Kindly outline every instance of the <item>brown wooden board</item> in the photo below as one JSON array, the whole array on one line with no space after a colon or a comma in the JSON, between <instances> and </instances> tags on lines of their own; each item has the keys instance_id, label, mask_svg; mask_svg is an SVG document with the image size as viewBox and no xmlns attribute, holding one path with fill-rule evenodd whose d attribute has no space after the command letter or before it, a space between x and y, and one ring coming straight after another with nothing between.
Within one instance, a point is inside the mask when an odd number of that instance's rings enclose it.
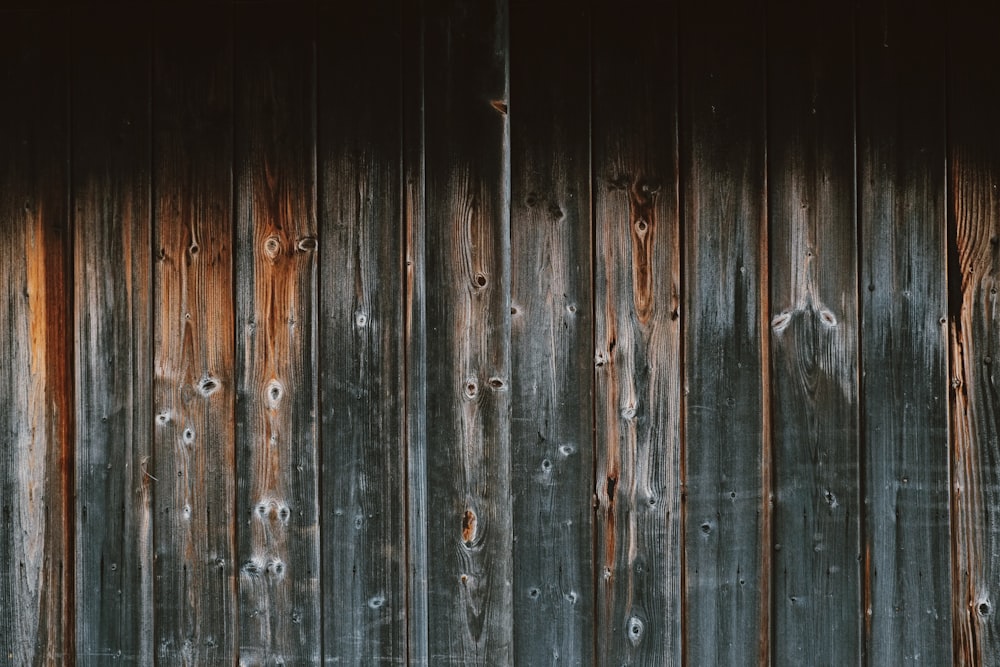
<instances>
[{"instance_id":1,"label":"brown wooden board","mask_svg":"<svg viewBox=\"0 0 1000 667\"><path fill-rule=\"evenodd\" d=\"M949 4L948 16L947 91L949 172L947 182L949 306L951 342L952 533L953 537L952 584L954 651L952 665L1000 665L1000 627L997 620L1000 572L1000 453L997 415L1000 404L993 378L993 366L1000 357L1000 313L997 309L997 275L1000 268L1000 133L995 126L1000 108L1000 61L992 32L1000 22L1000 7L969 0Z\"/></svg>"},{"instance_id":2,"label":"brown wooden board","mask_svg":"<svg viewBox=\"0 0 1000 667\"><path fill-rule=\"evenodd\" d=\"M555 0L513 3L511 7L511 286L511 427L514 557L513 602L514 663L551 662L586 665L594 663L593 507L593 327L591 273L592 239L590 216L589 13L585 7L570 8Z\"/></svg>"},{"instance_id":3,"label":"brown wooden board","mask_svg":"<svg viewBox=\"0 0 1000 667\"><path fill-rule=\"evenodd\" d=\"M684 273L683 321L685 540L684 636L686 661L694 665L739 665L769 660L771 538L770 533L771 472L769 406L767 233L765 199L765 109L764 10L761 2L687 5L680 13L680 64L681 200Z\"/></svg>"},{"instance_id":4,"label":"brown wooden board","mask_svg":"<svg viewBox=\"0 0 1000 667\"><path fill-rule=\"evenodd\" d=\"M432 662L463 664L506 664L512 660L512 513L510 469L510 263L507 53L508 5L501 0L471 3L454 0L428 0L425 5L426 319L427 326L428 598L429 657Z\"/></svg>"},{"instance_id":5,"label":"brown wooden board","mask_svg":"<svg viewBox=\"0 0 1000 667\"><path fill-rule=\"evenodd\" d=\"M318 246L316 216L315 109L315 7L311 4L263 3L236 6L234 21L235 194L236 352L237 408L236 412L238 553L240 597L240 659L250 664L307 664L321 661L321 602L317 416L319 366L317 301Z\"/></svg>"},{"instance_id":6,"label":"brown wooden board","mask_svg":"<svg viewBox=\"0 0 1000 667\"><path fill-rule=\"evenodd\" d=\"M154 15L153 116L154 384L154 449L150 474L153 478L155 568L155 649L158 660L193 665L234 664L238 650L236 533L234 317L232 187L232 16L228 8L198 7L196 22L191 19L191 6L182 10L174 5L157 7Z\"/></svg>"},{"instance_id":7,"label":"brown wooden board","mask_svg":"<svg viewBox=\"0 0 1000 667\"><path fill-rule=\"evenodd\" d=\"M772 402L774 513L772 664L857 665L861 657L860 498L858 467L859 409L857 242L854 155L854 83L853 13L828 3L786 1L768 5L768 163L771 391Z\"/></svg>"},{"instance_id":8,"label":"brown wooden board","mask_svg":"<svg viewBox=\"0 0 1000 667\"><path fill-rule=\"evenodd\" d=\"M74 290L76 345L76 399L77 543L76 612L78 663L82 665L126 664L145 665L153 662L153 569L151 487L152 379L150 172L150 10L124 8L100 8L74 18L72 45L72 191L75 259Z\"/></svg>"},{"instance_id":9,"label":"brown wooden board","mask_svg":"<svg viewBox=\"0 0 1000 667\"><path fill-rule=\"evenodd\" d=\"M68 205L68 36L64 17L50 12L5 13L0 19L0 78L5 102L0 108L0 226L5 240L0 246L0 272L4 277L0 308L0 440L3 444L0 454L0 567L0 660L13 665L71 663L74 651L74 468L73 297L71 289L72 251Z\"/></svg>"},{"instance_id":10,"label":"brown wooden board","mask_svg":"<svg viewBox=\"0 0 1000 667\"><path fill-rule=\"evenodd\" d=\"M405 662L407 644L405 391L403 345L404 316L403 235L401 226L400 121L400 3L393 0L354 5L321 7L319 26L319 102L320 290L322 493L322 554L325 661L369 664Z\"/></svg>"},{"instance_id":11,"label":"brown wooden board","mask_svg":"<svg viewBox=\"0 0 1000 667\"><path fill-rule=\"evenodd\" d=\"M882 6L862 7L858 17L857 52L858 63L857 160L860 202L860 257L862 404L862 481L864 490L863 575L866 663L874 665L920 663L949 664L952 654L949 536L949 490L945 192L944 15L941 5L929 2L889 2Z\"/></svg>"},{"instance_id":12,"label":"brown wooden board","mask_svg":"<svg viewBox=\"0 0 1000 667\"><path fill-rule=\"evenodd\" d=\"M625 3L601 2L594 5L592 133L593 151L594 311L595 461L596 505L594 563L596 577L595 658L602 664L680 664L682 655L681 612L682 562L681 505L681 274L678 205L677 15L673 8L642 1Z\"/></svg>"}]
</instances>

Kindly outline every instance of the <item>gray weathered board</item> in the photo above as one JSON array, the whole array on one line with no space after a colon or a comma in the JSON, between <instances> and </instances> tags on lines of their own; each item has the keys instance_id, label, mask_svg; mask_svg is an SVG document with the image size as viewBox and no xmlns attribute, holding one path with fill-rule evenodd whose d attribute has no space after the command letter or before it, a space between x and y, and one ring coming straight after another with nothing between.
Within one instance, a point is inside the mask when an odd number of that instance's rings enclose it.
<instances>
[{"instance_id":1,"label":"gray weathered board","mask_svg":"<svg viewBox=\"0 0 1000 667\"><path fill-rule=\"evenodd\" d=\"M851 9L818 0L664 4L653 0L400 0L112 4L105 2L0 3L0 401L0 664L829 665L1000 665L1000 400L993 374L1000 358L1000 169L998 9L973 0L865 3Z\"/></svg>"}]
</instances>

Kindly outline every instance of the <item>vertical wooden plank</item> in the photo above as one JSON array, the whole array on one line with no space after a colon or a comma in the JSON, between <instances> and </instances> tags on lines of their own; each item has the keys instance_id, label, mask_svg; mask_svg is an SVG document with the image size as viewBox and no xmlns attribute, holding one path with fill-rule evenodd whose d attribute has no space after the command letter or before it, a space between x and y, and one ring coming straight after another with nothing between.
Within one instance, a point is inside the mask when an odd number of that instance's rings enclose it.
<instances>
[{"instance_id":1,"label":"vertical wooden plank","mask_svg":"<svg viewBox=\"0 0 1000 667\"><path fill-rule=\"evenodd\" d=\"M239 523L240 660L250 664L303 664L321 661L320 535L319 531L317 422L318 378L316 291L318 242L316 229L314 4L239 4L234 11L236 232L235 257L236 292L237 472L237 508Z\"/></svg>"},{"instance_id":2,"label":"vertical wooden plank","mask_svg":"<svg viewBox=\"0 0 1000 667\"><path fill-rule=\"evenodd\" d=\"M877 665L912 663L947 664L951 658L947 379L944 181L945 148L943 10L937 2L891 2L862 9L858 23L858 155L860 211L863 455L865 493L864 548L865 633L867 663Z\"/></svg>"},{"instance_id":3,"label":"vertical wooden plank","mask_svg":"<svg viewBox=\"0 0 1000 667\"><path fill-rule=\"evenodd\" d=\"M73 17L72 196L74 206L76 370L77 396L77 561L76 620L79 664L100 666L112 660L128 664L149 664L153 661L151 467L150 433L152 426L151 360L150 113L150 14L148 9L98 8Z\"/></svg>"},{"instance_id":4,"label":"vertical wooden plank","mask_svg":"<svg viewBox=\"0 0 1000 667\"><path fill-rule=\"evenodd\" d=\"M651 2L607 3L595 3L593 21L593 153L595 385L596 490L595 559L596 578L595 651L601 664L680 664L682 652L681 619L682 564L680 407L681 403L681 274L678 208L677 77L677 10Z\"/></svg>"},{"instance_id":5,"label":"vertical wooden plank","mask_svg":"<svg viewBox=\"0 0 1000 667\"><path fill-rule=\"evenodd\" d=\"M685 512L685 651L688 664L735 665L755 660L765 665L769 658L771 540L770 531L770 422L767 330L769 308L766 246L764 80L764 14L761 2L688 5L681 11L681 154L684 267L684 410L686 507Z\"/></svg>"},{"instance_id":6,"label":"vertical wooden plank","mask_svg":"<svg viewBox=\"0 0 1000 667\"><path fill-rule=\"evenodd\" d=\"M73 663L74 549L73 528L74 424L72 292L68 283L72 268L72 245L68 215L68 131L67 30L63 15L52 12L0 13L0 79L6 103L0 106L0 227L5 233L0 250L0 270L5 278L0 307L0 437L4 444L0 460L0 503L2 507L0 546L0 610L0 659L11 665Z\"/></svg>"},{"instance_id":7,"label":"vertical wooden plank","mask_svg":"<svg viewBox=\"0 0 1000 667\"><path fill-rule=\"evenodd\" d=\"M347 6L323 6L320 16L319 84L321 313L320 332L325 371L321 379L323 463L322 538L325 661L402 664L406 658L406 463L404 410L403 303L400 148L400 4L394 0Z\"/></svg>"},{"instance_id":8,"label":"vertical wooden plank","mask_svg":"<svg viewBox=\"0 0 1000 667\"><path fill-rule=\"evenodd\" d=\"M429 648L431 663L508 664L512 658L512 532L510 486L510 287L509 166L507 73L508 17L506 1L467 3L456 0L428 0L425 34L426 183L427 379L428 497L428 553Z\"/></svg>"},{"instance_id":9,"label":"vertical wooden plank","mask_svg":"<svg viewBox=\"0 0 1000 667\"><path fill-rule=\"evenodd\" d=\"M593 664L593 453L593 322L592 318L589 132L589 11L551 2L514 2L511 11L511 98L517 100L511 131L511 391L512 417L511 426L514 551L513 630L515 645L514 662L528 664L540 660L572 664Z\"/></svg>"},{"instance_id":10,"label":"vertical wooden plank","mask_svg":"<svg viewBox=\"0 0 1000 667\"><path fill-rule=\"evenodd\" d=\"M156 653L160 660L192 665L233 664L237 653L236 544L234 434L235 387L234 354L232 178L232 53L230 9L223 7L170 6L157 7L155 15L153 102L154 202L154 422L154 508Z\"/></svg>"},{"instance_id":11,"label":"vertical wooden plank","mask_svg":"<svg viewBox=\"0 0 1000 667\"><path fill-rule=\"evenodd\" d=\"M770 205L770 338L774 445L773 664L857 664L861 658L860 511L860 480L858 474L859 406L856 216L854 156L854 91L853 13L827 3L783 1L768 6L768 197Z\"/></svg>"},{"instance_id":12,"label":"vertical wooden plank","mask_svg":"<svg viewBox=\"0 0 1000 667\"><path fill-rule=\"evenodd\" d=\"M1000 625L997 620L997 606L1000 602L1000 470L996 467L1000 454L1000 430L997 419L1000 402L994 387L992 366L1000 356L998 331L997 276L1000 271L1000 205L997 190L1000 179L1000 134L995 125L1000 106L1000 63L992 34L1000 19L1000 7L968 0L949 4L948 67L948 173L949 301L951 344L952 527L953 535L952 613L955 648L952 665L1000 665Z\"/></svg>"}]
</instances>

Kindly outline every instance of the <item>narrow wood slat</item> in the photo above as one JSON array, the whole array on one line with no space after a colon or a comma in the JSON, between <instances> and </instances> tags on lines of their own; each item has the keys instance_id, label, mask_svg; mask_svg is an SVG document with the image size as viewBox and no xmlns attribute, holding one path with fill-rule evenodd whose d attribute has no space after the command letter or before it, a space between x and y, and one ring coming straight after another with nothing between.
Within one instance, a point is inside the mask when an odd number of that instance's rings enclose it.
<instances>
[{"instance_id":1,"label":"narrow wood slat","mask_svg":"<svg viewBox=\"0 0 1000 667\"><path fill-rule=\"evenodd\" d=\"M1000 665L1000 625L997 620L997 606L1000 602L1000 470L996 467L1000 456L999 398L994 387L992 367L1000 356L998 331L997 276L1000 265L1000 206L997 190L1000 179L1000 135L995 124L1000 107L1000 63L992 34L1000 19L1000 7L967 0L949 4L948 21L947 119L949 172L947 181L949 254L948 258L951 365L952 513L952 606L955 649L952 665Z\"/></svg>"},{"instance_id":2,"label":"narrow wood slat","mask_svg":"<svg viewBox=\"0 0 1000 667\"><path fill-rule=\"evenodd\" d=\"M354 6L322 6L319 24L319 133L321 297L320 310L323 469L322 480L322 549L325 661L367 664L404 662L406 658L406 476L403 294L400 159L400 4L395 0L387 0Z\"/></svg>"},{"instance_id":3,"label":"narrow wood slat","mask_svg":"<svg viewBox=\"0 0 1000 667\"><path fill-rule=\"evenodd\" d=\"M111 661L142 666L153 661L153 602L151 476L152 387L150 161L150 12L146 9L101 8L76 17L73 23L72 90L72 192L75 247L74 287L76 346L77 422L77 559L76 620L79 665L103 665Z\"/></svg>"},{"instance_id":4,"label":"narrow wood slat","mask_svg":"<svg viewBox=\"0 0 1000 667\"><path fill-rule=\"evenodd\" d=\"M594 663L593 519L593 322L592 317L589 140L589 11L552 2L515 2L511 8L511 98L516 101L516 120L511 129L511 368L511 426L514 551L513 609L514 663L532 664L540 661L587 665Z\"/></svg>"},{"instance_id":5,"label":"narrow wood slat","mask_svg":"<svg viewBox=\"0 0 1000 667\"><path fill-rule=\"evenodd\" d=\"M769 312L766 245L765 162L764 10L761 2L688 5L681 10L681 155L684 268L684 363L685 589L684 617L686 662L695 665L740 665L769 660L771 542L770 529L770 423L767 334Z\"/></svg>"},{"instance_id":6,"label":"narrow wood slat","mask_svg":"<svg viewBox=\"0 0 1000 667\"><path fill-rule=\"evenodd\" d=\"M680 664L682 652L681 597L682 576L680 407L681 403L681 271L678 209L677 62L676 9L638 0L626 3L602 2L595 4L593 19L593 91L594 327L596 488L595 563L596 574L595 649L601 664Z\"/></svg>"},{"instance_id":7,"label":"narrow wood slat","mask_svg":"<svg viewBox=\"0 0 1000 667\"><path fill-rule=\"evenodd\" d=\"M150 473L153 477L155 568L155 650L159 660L195 665L230 664L236 661L238 638L235 490L235 405L232 183L232 30L230 9L200 7L193 22L191 8L157 7L154 18L153 134L154 362L154 454Z\"/></svg>"},{"instance_id":8,"label":"narrow wood slat","mask_svg":"<svg viewBox=\"0 0 1000 667\"><path fill-rule=\"evenodd\" d=\"M768 6L768 194L770 209L770 304L775 503L773 568L774 624L772 664L856 665L861 658L860 485L858 462L859 420L857 243L854 155L854 103L853 14L825 3L788 1ZM803 26L822 26L822 30L803 30Z\"/></svg>"},{"instance_id":9,"label":"narrow wood slat","mask_svg":"<svg viewBox=\"0 0 1000 667\"><path fill-rule=\"evenodd\" d=\"M510 487L510 310L509 167L507 72L507 4L501 0L467 3L456 0L427 0L425 29L426 265L427 368L429 657L432 663L477 664L508 664L512 658L512 529Z\"/></svg>"},{"instance_id":10,"label":"narrow wood slat","mask_svg":"<svg viewBox=\"0 0 1000 667\"><path fill-rule=\"evenodd\" d=\"M948 456L946 250L944 199L944 13L938 2L890 2L861 9L858 21L858 157L860 209L863 481L865 493L863 558L866 659L869 664L947 664L951 658Z\"/></svg>"},{"instance_id":11,"label":"narrow wood slat","mask_svg":"<svg viewBox=\"0 0 1000 667\"><path fill-rule=\"evenodd\" d=\"M4 234L0 262L4 283L0 304L0 417L0 505L2 512L0 543L0 610L0 659L14 665L51 664L72 661L73 645L74 572L73 507L74 413L71 273L72 267L68 202L68 131L67 30L64 18L53 12L7 13L0 22L0 72L5 102L0 108L0 224Z\"/></svg>"},{"instance_id":12,"label":"narrow wood slat","mask_svg":"<svg viewBox=\"0 0 1000 667\"><path fill-rule=\"evenodd\" d=\"M236 294L237 494L240 631L240 660L250 664L304 664L320 662L322 609L320 573L319 478L316 407L318 400L317 289L318 255L315 160L315 7L310 3L294 4L260 3L234 8L236 234L235 253Z\"/></svg>"}]
</instances>

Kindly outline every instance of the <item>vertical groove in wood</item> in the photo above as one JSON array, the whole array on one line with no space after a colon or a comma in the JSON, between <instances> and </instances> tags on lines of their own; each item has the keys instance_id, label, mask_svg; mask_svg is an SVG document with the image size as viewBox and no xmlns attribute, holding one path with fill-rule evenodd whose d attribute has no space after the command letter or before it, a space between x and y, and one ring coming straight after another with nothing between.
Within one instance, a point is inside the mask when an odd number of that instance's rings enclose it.
<instances>
[{"instance_id":1,"label":"vertical groove in wood","mask_svg":"<svg viewBox=\"0 0 1000 667\"><path fill-rule=\"evenodd\" d=\"M997 621L1000 569L1000 488L998 415L1000 400L994 387L992 367L1000 356L1000 339L997 335L1000 313L997 308L997 275L1000 270L1000 203L997 192L1000 181L1000 137L995 125L1000 106L1000 70L992 33L1000 17L997 6L968 1L949 4L947 129L949 172L947 179L949 253L948 257L951 372L952 512L952 625L954 636L953 665L1000 665L1000 628Z\"/></svg>"},{"instance_id":2,"label":"vertical groove in wood","mask_svg":"<svg viewBox=\"0 0 1000 667\"><path fill-rule=\"evenodd\" d=\"M862 246L861 267L863 437L865 444L864 585L867 595L865 639L868 663L876 665L921 662L946 665L952 656L949 538L949 472L947 420L946 251L944 196L944 13L936 2L888 2L882 7L863 7L858 21L858 165L860 180Z\"/></svg>"},{"instance_id":3,"label":"vertical groove in wood","mask_svg":"<svg viewBox=\"0 0 1000 667\"><path fill-rule=\"evenodd\" d=\"M386 0L364 6L322 8L320 18L320 115L319 137L322 281L320 333L326 370L322 378L322 439L324 448L322 537L325 661L402 664L406 659L407 547L404 358L404 282L400 262L402 256L400 146L401 63L398 50L401 6L396 0Z\"/></svg>"},{"instance_id":4,"label":"vertical groove in wood","mask_svg":"<svg viewBox=\"0 0 1000 667\"><path fill-rule=\"evenodd\" d=\"M6 237L0 252L0 270L6 278L0 306L0 354L3 358L0 392L0 436L4 442L0 472L2 514L0 596L0 658L13 664L74 663L74 556L73 461L75 456L73 358L72 242L68 206L68 29L62 13L46 12L6 13L0 23L0 69L6 102L0 112L0 219Z\"/></svg>"},{"instance_id":5,"label":"vertical groove in wood","mask_svg":"<svg viewBox=\"0 0 1000 667\"><path fill-rule=\"evenodd\" d=\"M316 400L318 395L317 314L318 239L316 226L314 8L309 2L292 5L256 4L236 7L235 29L236 279L237 454L240 606L240 660L252 664L318 663L321 659L321 602Z\"/></svg>"},{"instance_id":6,"label":"vertical groove in wood","mask_svg":"<svg viewBox=\"0 0 1000 667\"><path fill-rule=\"evenodd\" d=\"M158 659L187 664L233 664L238 652L238 611L235 593L236 562L235 543L235 406L232 184L232 28L230 8L199 7L197 21L190 21L191 8L156 7L154 55L154 248L156 252L154 274L154 453L155 649Z\"/></svg>"},{"instance_id":7,"label":"vertical groove in wood","mask_svg":"<svg viewBox=\"0 0 1000 667\"><path fill-rule=\"evenodd\" d=\"M770 518L769 487L769 426L765 328L767 301L765 134L763 4L726 3L724 7L688 6L681 10L681 154L684 242L685 485L686 615L685 658L690 664L744 664L748 655L763 663L769 659Z\"/></svg>"},{"instance_id":8,"label":"vertical groove in wood","mask_svg":"<svg viewBox=\"0 0 1000 667\"><path fill-rule=\"evenodd\" d=\"M595 398L596 498L595 539L597 660L602 663L680 664L682 653L681 618L681 522L680 443L681 391L680 378L681 288L677 177L676 17L672 10L651 2L632 2L623 7L609 1L596 4L593 19L593 153L595 350L594 355Z\"/></svg>"},{"instance_id":9,"label":"vertical groove in wood","mask_svg":"<svg viewBox=\"0 0 1000 667\"><path fill-rule=\"evenodd\" d=\"M514 552L513 608L514 662L528 664L542 659L577 664L593 664L594 595L592 543L593 447L593 384L589 130L589 12L584 8L568 9L557 1L511 3L511 98L517 101L511 133L511 318L512 410L511 427Z\"/></svg>"},{"instance_id":10,"label":"vertical groove in wood","mask_svg":"<svg viewBox=\"0 0 1000 667\"><path fill-rule=\"evenodd\" d=\"M76 611L78 663L98 666L112 659L127 664L152 663L152 575L150 443L151 405L150 239L149 102L149 11L114 8L73 16L72 194L75 244L75 307L77 400Z\"/></svg>"},{"instance_id":11,"label":"vertical groove in wood","mask_svg":"<svg viewBox=\"0 0 1000 667\"><path fill-rule=\"evenodd\" d=\"M512 534L510 486L510 269L507 3L500 0L471 4L453 0L427 1L425 85L427 252L426 257L428 495L428 528L429 650L432 661L466 664L506 664L512 660Z\"/></svg>"},{"instance_id":12,"label":"vertical groove in wood","mask_svg":"<svg viewBox=\"0 0 1000 667\"><path fill-rule=\"evenodd\" d=\"M854 121L853 14L815 2L803 3L788 1L769 6L768 184L770 207L772 305L770 319L773 379L775 463L774 584L774 664L805 664L822 655L823 664L857 664L861 658L860 495L858 472L859 406L858 383L857 235L853 145ZM824 26L820 35L802 26Z\"/></svg>"}]
</instances>

